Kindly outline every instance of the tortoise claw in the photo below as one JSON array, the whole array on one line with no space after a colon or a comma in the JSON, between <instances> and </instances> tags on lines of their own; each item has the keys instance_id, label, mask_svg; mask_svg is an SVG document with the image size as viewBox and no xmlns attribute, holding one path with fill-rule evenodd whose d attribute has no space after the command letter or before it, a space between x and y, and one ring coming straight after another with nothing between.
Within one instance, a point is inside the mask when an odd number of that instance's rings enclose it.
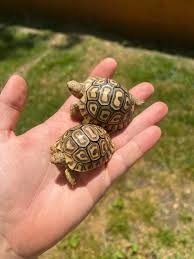
<instances>
[{"instance_id":1,"label":"tortoise claw","mask_svg":"<svg viewBox=\"0 0 194 259\"><path fill-rule=\"evenodd\" d=\"M73 187L76 183L76 182L75 178L70 170L66 169L65 171L65 175L67 180L71 185Z\"/></svg>"}]
</instances>

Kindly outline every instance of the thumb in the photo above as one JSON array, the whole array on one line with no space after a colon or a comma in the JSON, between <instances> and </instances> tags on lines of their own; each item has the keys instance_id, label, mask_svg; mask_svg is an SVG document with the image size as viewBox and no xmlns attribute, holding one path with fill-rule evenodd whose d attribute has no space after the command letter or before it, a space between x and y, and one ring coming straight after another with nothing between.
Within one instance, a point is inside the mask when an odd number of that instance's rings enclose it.
<instances>
[{"instance_id":1,"label":"thumb","mask_svg":"<svg viewBox=\"0 0 194 259\"><path fill-rule=\"evenodd\" d=\"M0 131L4 131L2 130L9 131L13 130L16 126L19 116L25 105L27 96L27 88L25 80L21 77L17 75L12 75L8 81L0 94Z\"/></svg>"}]
</instances>

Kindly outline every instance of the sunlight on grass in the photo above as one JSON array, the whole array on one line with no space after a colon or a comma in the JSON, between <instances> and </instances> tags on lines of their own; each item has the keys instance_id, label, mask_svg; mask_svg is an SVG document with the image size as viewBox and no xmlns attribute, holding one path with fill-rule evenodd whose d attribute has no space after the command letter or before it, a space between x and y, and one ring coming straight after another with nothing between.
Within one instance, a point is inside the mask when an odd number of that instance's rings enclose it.
<instances>
[{"instance_id":1,"label":"sunlight on grass","mask_svg":"<svg viewBox=\"0 0 194 259\"><path fill-rule=\"evenodd\" d=\"M17 127L17 134L24 132L34 126L45 120L55 112L64 102L69 94L66 87L66 81L73 79L80 81L86 78L90 70L98 61L107 56L113 56L118 62L119 66L115 78L124 85L130 87L142 81L149 81L155 85L155 94L142 109L159 99L167 103L169 107L169 115L161 124L163 135L161 140L157 147L136 164L132 170L121 178L113 186L92 212L80 226L40 258L56 259L67 258L76 259L81 258L88 259L163 258L193 258L194 223L193 219L194 205L194 152L192 138L194 134L194 63L192 59L164 53L154 50L148 50L124 44L119 40L112 41L108 38L101 38L90 35L79 35L68 32L57 32L46 29L36 29L19 26L2 26L0 30L0 80L2 86L12 73L19 73L24 76L28 83L29 98L27 106Z\"/></svg>"}]
</instances>

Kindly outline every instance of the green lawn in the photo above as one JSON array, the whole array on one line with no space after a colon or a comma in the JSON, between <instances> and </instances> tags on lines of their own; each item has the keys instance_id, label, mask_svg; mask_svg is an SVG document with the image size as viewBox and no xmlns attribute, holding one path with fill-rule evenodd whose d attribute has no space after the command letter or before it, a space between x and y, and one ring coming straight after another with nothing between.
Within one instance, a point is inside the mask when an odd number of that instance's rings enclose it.
<instances>
[{"instance_id":1,"label":"green lawn","mask_svg":"<svg viewBox=\"0 0 194 259\"><path fill-rule=\"evenodd\" d=\"M119 65L115 78L126 86L130 87L142 81L149 81L155 85L155 94L146 105L150 104L159 99L167 103L169 107L169 116L160 124L163 132L162 139L158 145L142 159L111 188L82 224L68 236L53 248L39 258L58 259L65 258L78 259L123 259L127 258L180 259L194 258L194 150L193 146L194 128L194 60L177 54L170 55L156 50L149 50L142 47L132 47L124 40L113 41L88 34L78 35L71 33L59 33L46 29L39 30L31 28L14 26L5 26L1 23L0 30L0 84L3 85L12 73L19 73L27 80L29 87L29 97L27 107L23 114L17 129L17 134L21 133L43 121L56 111L63 103L69 94L66 87L66 81L71 79L82 80L86 78L90 69L105 56L112 56L117 60Z\"/></svg>"}]
</instances>

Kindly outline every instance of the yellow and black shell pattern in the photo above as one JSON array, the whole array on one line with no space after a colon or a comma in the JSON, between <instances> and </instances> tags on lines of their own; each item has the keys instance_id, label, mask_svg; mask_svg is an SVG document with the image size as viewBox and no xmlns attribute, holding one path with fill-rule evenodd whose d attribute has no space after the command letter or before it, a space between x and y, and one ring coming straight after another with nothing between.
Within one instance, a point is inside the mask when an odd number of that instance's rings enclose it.
<instances>
[{"instance_id":1,"label":"yellow and black shell pattern","mask_svg":"<svg viewBox=\"0 0 194 259\"><path fill-rule=\"evenodd\" d=\"M132 117L134 111L135 103L133 96L125 88L115 81L111 79L97 78L92 78L85 82L86 87L82 97L80 100L80 110L81 114L84 118L83 123L90 123L102 126L102 127L108 131L113 132L119 129L126 127L129 123Z\"/></svg>"},{"instance_id":2,"label":"yellow and black shell pattern","mask_svg":"<svg viewBox=\"0 0 194 259\"><path fill-rule=\"evenodd\" d=\"M89 171L98 167L102 165L108 161L111 157L114 151L114 147L108 134L104 129L96 125L86 124L88 125L79 125L68 130L66 132L57 142L61 145L60 150L64 153L65 163L68 168L73 171L82 172Z\"/></svg>"}]
</instances>

